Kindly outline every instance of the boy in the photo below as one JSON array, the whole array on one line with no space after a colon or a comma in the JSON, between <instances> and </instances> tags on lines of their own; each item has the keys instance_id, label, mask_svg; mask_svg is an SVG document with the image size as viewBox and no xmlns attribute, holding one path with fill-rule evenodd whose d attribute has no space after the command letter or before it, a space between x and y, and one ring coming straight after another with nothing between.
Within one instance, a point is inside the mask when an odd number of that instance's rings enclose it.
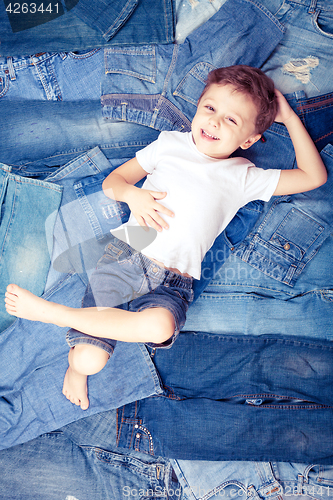
<instances>
[{"instance_id":1,"label":"boy","mask_svg":"<svg viewBox=\"0 0 333 500\"><path fill-rule=\"evenodd\" d=\"M128 224L133 226L133 219L144 228L150 227L157 231L157 237L140 253L117 239L110 244L92 276L85 296L82 309L74 309L46 301L15 285L8 285L5 302L8 313L20 317L69 327L68 340L71 347L69 354L69 367L65 375L63 392L68 399L83 409L88 409L87 376L98 372L103 368L112 353L116 340L147 343L161 347L169 347L184 324L186 311L192 299L192 279L200 277L201 261L219 233L223 231L240 207L255 199L269 200L272 195L285 195L314 189L326 182L327 174L319 154L301 122L280 92L274 90L274 83L259 70L245 66L233 66L212 71L202 94L193 120L191 133L162 132L157 140L110 174L103 183L104 193L110 198L128 203L132 215ZM295 149L298 168L290 171L262 170L243 158L229 158L237 148L248 149L275 120L286 124ZM146 175L147 179L141 189L134 185ZM114 307L129 301L129 310Z\"/></svg>"}]
</instances>

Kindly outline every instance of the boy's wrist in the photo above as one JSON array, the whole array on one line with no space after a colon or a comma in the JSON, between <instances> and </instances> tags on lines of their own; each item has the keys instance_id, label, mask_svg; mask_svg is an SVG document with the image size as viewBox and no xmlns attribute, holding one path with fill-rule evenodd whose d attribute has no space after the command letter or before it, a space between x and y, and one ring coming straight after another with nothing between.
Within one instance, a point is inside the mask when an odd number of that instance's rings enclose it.
<instances>
[{"instance_id":1,"label":"boy's wrist","mask_svg":"<svg viewBox=\"0 0 333 500\"><path fill-rule=\"evenodd\" d=\"M284 125L288 127L294 123L296 124L297 123L301 121L297 114L291 109L291 113L289 117L284 120Z\"/></svg>"}]
</instances>

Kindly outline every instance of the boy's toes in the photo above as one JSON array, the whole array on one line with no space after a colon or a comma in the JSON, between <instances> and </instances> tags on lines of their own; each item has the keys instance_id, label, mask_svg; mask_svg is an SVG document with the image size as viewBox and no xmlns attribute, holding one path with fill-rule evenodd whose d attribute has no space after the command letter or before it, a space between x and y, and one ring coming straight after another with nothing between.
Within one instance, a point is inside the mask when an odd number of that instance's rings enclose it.
<instances>
[{"instance_id":1,"label":"boy's toes","mask_svg":"<svg viewBox=\"0 0 333 500\"><path fill-rule=\"evenodd\" d=\"M20 288L21 287L17 287L19 286L14 284L9 284L7 287L7 291L10 295L11 294L17 295Z\"/></svg>"},{"instance_id":2,"label":"boy's toes","mask_svg":"<svg viewBox=\"0 0 333 500\"><path fill-rule=\"evenodd\" d=\"M80 405L82 410L87 410L89 406L89 402L88 398L85 398L81 400L81 404Z\"/></svg>"}]
</instances>

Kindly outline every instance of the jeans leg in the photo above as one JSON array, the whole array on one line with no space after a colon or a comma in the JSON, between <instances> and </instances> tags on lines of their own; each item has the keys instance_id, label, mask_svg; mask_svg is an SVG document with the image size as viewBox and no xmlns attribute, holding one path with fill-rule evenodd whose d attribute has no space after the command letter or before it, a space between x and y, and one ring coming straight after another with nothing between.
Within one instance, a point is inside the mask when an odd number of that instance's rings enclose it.
<instances>
[{"instance_id":1,"label":"jeans leg","mask_svg":"<svg viewBox=\"0 0 333 500\"><path fill-rule=\"evenodd\" d=\"M62 193L61 186L53 186L39 180L23 178L12 174L5 165L0 171L2 187L0 238L1 245L0 262L0 288L3 297L8 284L14 283L25 288L38 295L43 293L50 262L50 254L52 246L52 237L56 214L60 204ZM6 313L4 299L0 306L0 332L7 328L14 320L13 316Z\"/></svg>"},{"instance_id":2,"label":"jeans leg","mask_svg":"<svg viewBox=\"0 0 333 500\"><path fill-rule=\"evenodd\" d=\"M5 101L0 103L0 109L1 115L7 117L0 125L0 161L12 166L12 172L21 175L30 175L44 178L59 167L64 165L86 151L98 146L108 159L117 158L133 158L137 150L141 149L158 137L158 131L144 126L122 122L116 122L102 117L100 100L79 102L27 101L23 103L15 101Z\"/></svg>"},{"instance_id":3,"label":"jeans leg","mask_svg":"<svg viewBox=\"0 0 333 500\"><path fill-rule=\"evenodd\" d=\"M218 336L196 333L181 335L169 353L157 349L153 359L165 390L165 397L153 397L126 406L118 412L120 446L132 446L136 449L173 458L193 460L270 460L333 464L332 446L333 442L333 397L332 386L329 381L333 359L331 342L309 340L302 338L292 339L284 336L274 337Z\"/></svg>"}]
</instances>

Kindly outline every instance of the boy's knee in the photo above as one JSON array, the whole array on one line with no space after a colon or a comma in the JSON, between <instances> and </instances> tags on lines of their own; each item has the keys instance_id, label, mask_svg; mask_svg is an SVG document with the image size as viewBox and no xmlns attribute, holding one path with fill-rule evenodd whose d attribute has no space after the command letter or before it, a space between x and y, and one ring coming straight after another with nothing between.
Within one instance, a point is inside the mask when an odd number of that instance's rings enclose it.
<instances>
[{"instance_id":1,"label":"boy's knee","mask_svg":"<svg viewBox=\"0 0 333 500\"><path fill-rule=\"evenodd\" d=\"M72 368L77 372L86 375L91 375L97 373L102 370L109 358L109 354L105 351L99 347L89 344L78 344L70 350L69 355L69 363Z\"/></svg>"},{"instance_id":2,"label":"boy's knee","mask_svg":"<svg viewBox=\"0 0 333 500\"><path fill-rule=\"evenodd\" d=\"M174 333L175 327L175 321L173 315L169 310L161 308L156 308L155 312L156 312L154 320L151 324L151 332L152 342L159 344L166 342L170 338L171 338Z\"/></svg>"}]
</instances>

